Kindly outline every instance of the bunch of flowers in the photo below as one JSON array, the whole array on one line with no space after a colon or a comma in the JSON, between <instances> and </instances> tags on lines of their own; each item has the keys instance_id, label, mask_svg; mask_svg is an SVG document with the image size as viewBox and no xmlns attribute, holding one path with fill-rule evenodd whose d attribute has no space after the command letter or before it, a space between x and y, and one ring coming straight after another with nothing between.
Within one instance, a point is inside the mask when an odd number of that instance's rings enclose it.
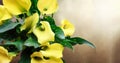
<instances>
[{"instance_id":1,"label":"bunch of flowers","mask_svg":"<svg viewBox=\"0 0 120 63\"><path fill-rule=\"evenodd\" d=\"M57 11L58 7L58 3L57 0L1 0L3 1L3 5L0 5L0 63L10 63L17 54L20 54L20 58L18 62L19 63L64 63L63 59L63 55L62 53L64 49L64 47L67 47L73 49L73 46L77 44L86 44L90 46L94 47L94 45L86 40L82 38L78 37L71 37L73 34L75 30L75 28L72 23L70 23L67 19L63 19L61 22L61 26L56 25L55 21L53 18L53 14Z\"/></svg>"}]
</instances>

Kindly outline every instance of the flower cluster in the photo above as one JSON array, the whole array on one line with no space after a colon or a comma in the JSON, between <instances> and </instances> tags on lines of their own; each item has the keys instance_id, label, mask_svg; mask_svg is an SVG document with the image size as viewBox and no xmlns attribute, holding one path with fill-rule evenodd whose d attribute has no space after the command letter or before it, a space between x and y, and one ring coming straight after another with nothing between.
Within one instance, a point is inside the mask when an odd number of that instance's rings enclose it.
<instances>
[{"instance_id":1,"label":"flower cluster","mask_svg":"<svg viewBox=\"0 0 120 63\"><path fill-rule=\"evenodd\" d=\"M63 19L60 26L56 25L55 21L53 18L53 14L56 12L58 8L58 4L57 0L1 0L3 1L3 5L0 5L0 63L10 63L17 54L20 54L20 60L17 62L22 63L64 63L63 58L61 57L63 57L62 53L64 49L64 47L67 47L73 49L73 46L77 44L86 44L90 46L94 47L94 45L86 40L82 38L78 37L71 37L73 34L75 30L75 26L66 19Z\"/></svg>"}]
</instances>

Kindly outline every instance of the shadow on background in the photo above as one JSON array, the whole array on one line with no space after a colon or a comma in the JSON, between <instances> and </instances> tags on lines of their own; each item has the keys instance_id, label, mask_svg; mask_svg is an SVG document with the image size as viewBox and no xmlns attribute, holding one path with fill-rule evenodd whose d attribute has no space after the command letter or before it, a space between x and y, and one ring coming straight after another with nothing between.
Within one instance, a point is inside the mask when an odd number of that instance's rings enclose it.
<instances>
[{"instance_id":1,"label":"shadow on background","mask_svg":"<svg viewBox=\"0 0 120 63\"><path fill-rule=\"evenodd\" d=\"M2 4L2 0L0 0L0 4Z\"/></svg>"},{"instance_id":2,"label":"shadow on background","mask_svg":"<svg viewBox=\"0 0 120 63\"><path fill-rule=\"evenodd\" d=\"M120 63L120 32L118 35L118 40L117 40L115 45L114 48L113 61L113 63Z\"/></svg>"}]
</instances>

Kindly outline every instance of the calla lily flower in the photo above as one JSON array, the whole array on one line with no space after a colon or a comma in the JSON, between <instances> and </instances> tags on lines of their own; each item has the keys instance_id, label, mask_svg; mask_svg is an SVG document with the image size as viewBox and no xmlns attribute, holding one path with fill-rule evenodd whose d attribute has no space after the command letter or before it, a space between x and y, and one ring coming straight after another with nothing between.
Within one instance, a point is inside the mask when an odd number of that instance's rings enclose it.
<instances>
[{"instance_id":1,"label":"calla lily flower","mask_svg":"<svg viewBox=\"0 0 120 63\"><path fill-rule=\"evenodd\" d=\"M64 32L65 36L69 36L73 35L73 34L75 30L75 29L74 25L69 22L69 21L65 19L66 20L62 20L62 26L61 27Z\"/></svg>"},{"instance_id":2,"label":"calla lily flower","mask_svg":"<svg viewBox=\"0 0 120 63\"><path fill-rule=\"evenodd\" d=\"M7 19L12 18L11 14L10 14L6 8L2 5L0 5L0 25L1 25L3 21Z\"/></svg>"},{"instance_id":3,"label":"calla lily flower","mask_svg":"<svg viewBox=\"0 0 120 63\"><path fill-rule=\"evenodd\" d=\"M10 13L14 15L18 15L26 12L29 11L29 10L31 6L31 0L3 0L3 5L6 6L4 7L8 9Z\"/></svg>"},{"instance_id":4,"label":"calla lily flower","mask_svg":"<svg viewBox=\"0 0 120 63\"><path fill-rule=\"evenodd\" d=\"M53 33L49 23L45 21L41 21L41 23L40 21L41 25L33 29L33 32L37 38L39 43L42 44L46 44L46 42L53 41L54 41L54 35L56 34Z\"/></svg>"},{"instance_id":5,"label":"calla lily flower","mask_svg":"<svg viewBox=\"0 0 120 63\"><path fill-rule=\"evenodd\" d=\"M8 52L4 47L0 46L0 63L10 63L10 62L12 58L12 56L11 58L8 54Z\"/></svg>"},{"instance_id":6,"label":"calla lily flower","mask_svg":"<svg viewBox=\"0 0 120 63\"><path fill-rule=\"evenodd\" d=\"M37 6L41 13L44 14L51 14L57 11L58 7L58 5L57 0L38 0L38 2Z\"/></svg>"},{"instance_id":7,"label":"calla lily flower","mask_svg":"<svg viewBox=\"0 0 120 63\"><path fill-rule=\"evenodd\" d=\"M46 46L45 47L45 51L44 49L40 51L41 52L43 56L50 57L54 57L59 58L63 57L62 53L64 48L61 44L57 43L52 44L50 46L50 44ZM44 48L44 46L42 47Z\"/></svg>"},{"instance_id":8,"label":"calla lily flower","mask_svg":"<svg viewBox=\"0 0 120 63\"><path fill-rule=\"evenodd\" d=\"M21 31L24 30L29 30L28 34L29 33L31 33L33 29L36 25L39 19L39 15L36 13L34 14L33 15L26 18L23 25L21 27Z\"/></svg>"},{"instance_id":9,"label":"calla lily flower","mask_svg":"<svg viewBox=\"0 0 120 63\"><path fill-rule=\"evenodd\" d=\"M63 63L62 59L53 57L49 57L45 58L41 53L42 52L34 52L31 56L31 63Z\"/></svg>"}]
</instances>

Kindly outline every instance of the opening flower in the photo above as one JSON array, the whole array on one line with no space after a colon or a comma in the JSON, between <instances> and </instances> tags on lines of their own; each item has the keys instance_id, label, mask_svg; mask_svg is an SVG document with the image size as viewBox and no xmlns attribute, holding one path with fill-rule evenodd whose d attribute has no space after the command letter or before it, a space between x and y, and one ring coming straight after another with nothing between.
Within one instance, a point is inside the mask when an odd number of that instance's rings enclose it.
<instances>
[{"instance_id":1,"label":"opening flower","mask_svg":"<svg viewBox=\"0 0 120 63\"><path fill-rule=\"evenodd\" d=\"M8 9L10 13L14 15L18 15L26 12L29 11L29 10L31 6L31 0L3 0L3 5L6 6L4 7Z\"/></svg>"},{"instance_id":2,"label":"opening flower","mask_svg":"<svg viewBox=\"0 0 120 63\"><path fill-rule=\"evenodd\" d=\"M21 31L24 30L29 30L28 34L29 32L30 34L33 30L33 29L36 25L39 19L39 15L36 13L34 13L34 14L26 18L23 25L21 27Z\"/></svg>"},{"instance_id":3,"label":"opening flower","mask_svg":"<svg viewBox=\"0 0 120 63\"><path fill-rule=\"evenodd\" d=\"M3 48L5 47L0 46L0 63L9 63L10 62L12 58L8 55L8 53L7 49Z\"/></svg>"},{"instance_id":4,"label":"opening flower","mask_svg":"<svg viewBox=\"0 0 120 63\"><path fill-rule=\"evenodd\" d=\"M33 32L37 38L39 43L41 44L45 44L45 43L50 41L54 41L54 35L55 35L51 29L50 24L49 23L45 21L41 21L41 23L40 21L41 25L36 27L36 28L33 29Z\"/></svg>"},{"instance_id":5,"label":"opening flower","mask_svg":"<svg viewBox=\"0 0 120 63\"><path fill-rule=\"evenodd\" d=\"M61 25L62 23L61 27L64 32L65 36L69 36L73 35L73 34L75 30L75 28L73 24L68 21L69 20L64 19L63 21L62 19Z\"/></svg>"},{"instance_id":6,"label":"opening flower","mask_svg":"<svg viewBox=\"0 0 120 63\"><path fill-rule=\"evenodd\" d=\"M31 56L31 63L63 63L62 59L60 58L50 57L46 57L41 54L41 52L34 52Z\"/></svg>"},{"instance_id":7,"label":"opening flower","mask_svg":"<svg viewBox=\"0 0 120 63\"><path fill-rule=\"evenodd\" d=\"M57 0L38 0L38 5L37 3L38 8L42 14L51 14L57 11L58 7L58 5Z\"/></svg>"}]
</instances>

